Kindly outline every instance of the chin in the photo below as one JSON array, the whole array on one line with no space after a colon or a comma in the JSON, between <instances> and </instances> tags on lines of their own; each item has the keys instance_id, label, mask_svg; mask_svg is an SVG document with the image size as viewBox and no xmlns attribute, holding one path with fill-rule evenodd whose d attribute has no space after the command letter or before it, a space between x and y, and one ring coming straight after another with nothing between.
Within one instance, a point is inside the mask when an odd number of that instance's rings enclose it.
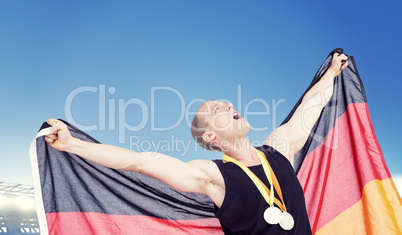
<instances>
[{"instance_id":1,"label":"chin","mask_svg":"<svg viewBox=\"0 0 402 235\"><path fill-rule=\"evenodd\" d=\"M243 134L242 135L246 136L250 130L250 124L248 122L244 121L240 127L240 128L239 132Z\"/></svg>"},{"instance_id":2,"label":"chin","mask_svg":"<svg viewBox=\"0 0 402 235\"><path fill-rule=\"evenodd\" d=\"M249 123L250 122L244 121L247 128L249 130L251 126Z\"/></svg>"},{"instance_id":3,"label":"chin","mask_svg":"<svg viewBox=\"0 0 402 235\"><path fill-rule=\"evenodd\" d=\"M242 121L240 125L240 129L243 131L244 130L248 133L250 129L251 125L244 119L242 119Z\"/></svg>"}]
</instances>

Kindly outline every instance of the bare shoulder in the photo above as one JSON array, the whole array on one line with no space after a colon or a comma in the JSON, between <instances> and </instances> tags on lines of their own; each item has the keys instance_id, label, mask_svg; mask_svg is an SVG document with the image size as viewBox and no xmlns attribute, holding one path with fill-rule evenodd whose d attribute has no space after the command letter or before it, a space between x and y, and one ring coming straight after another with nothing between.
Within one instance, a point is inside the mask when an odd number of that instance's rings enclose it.
<instances>
[{"instance_id":1,"label":"bare shoulder","mask_svg":"<svg viewBox=\"0 0 402 235\"><path fill-rule=\"evenodd\" d=\"M279 152L287 158L293 166L293 159L291 138L290 135L291 135L290 128L289 124L285 124L281 126L272 131L265 141L264 144L268 145L275 149L275 150Z\"/></svg>"},{"instance_id":2,"label":"bare shoulder","mask_svg":"<svg viewBox=\"0 0 402 235\"><path fill-rule=\"evenodd\" d=\"M187 163L190 165L197 168L203 172L204 173L205 173L208 178L216 183L223 183L223 178L217 166L213 161L209 160L203 160L197 159L199 160L193 160Z\"/></svg>"},{"instance_id":3,"label":"bare shoulder","mask_svg":"<svg viewBox=\"0 0 402 235\"><path fill-rule=\"evenodd\" d=\"M197 159L195 160L189 161L188 164L199 167L208 167L206 168L215 166L217 165L212 161L210 160Z\"/></svg>"},{"instance_id":4,"label":"bare shoulder","mask_svg":"<svg viewBox=\"0 0 402 235\"><path fill-rule=\"evenodd\" d=\"M224 198L225 192L225 186L223 177L219 169L216 164L212 161L208 160L194 160L187 163L193 166L194 166L200 170L204 175L205 173L205 180L203 183L203 187L205 191L205 194L209 196L215 204L219 207L221 206Z\"/></svg>"}]
</instances>

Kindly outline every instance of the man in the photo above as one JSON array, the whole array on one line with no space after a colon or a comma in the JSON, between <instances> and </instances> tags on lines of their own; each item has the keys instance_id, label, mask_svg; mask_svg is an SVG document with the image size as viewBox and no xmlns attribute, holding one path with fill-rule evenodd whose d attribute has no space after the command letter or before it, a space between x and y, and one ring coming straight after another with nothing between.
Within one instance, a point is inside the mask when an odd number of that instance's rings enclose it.
<instances>
[{"instance_id":1,"label":"man","mask_svg":"<svg viewBox=\"0 0 402 235\"><path fill-rule=\"evenodd\" d=\"M216 209L215 214L220 221L225 234L274 234L278 233L297 234L312 234L307 216L302 189L292 168L294 154L303 147L313 126L317 120L323 108L332 96L334 79L347 65L347 55L335 53L330 67L320 80L309 91L289 121L272 132L266 140L264 145L257 151L246 138L249 128L249 124L234 109L232 105L224 102L216 101L208 101L202 104L194 118L191 130L194 138L198 144L207 149L221 151L230 158L249 169L269 189L270 185L275 185L275 191L272 186L270 192L275 192L276 206L271 201L274 196L267 193L268 199L248 174L230 160L222 161L194 160L186 163L160 153L143 152L139 153L113 146L86 142L72 137L69 132L66 125L56 119L49 119L48 123L52 126L51 133L56 133L45 137L46 142L55 149L73 153L96 163L115 169L135 171L162 181L178 191L198 193L208 195L214 203ZM290 214L294 225L289 227L269 222L270 216L265 216L265 212L270 206L279 207ZM266 160L272 172L264 166ZM282 217L282 211L280 213L279 221Z\"/></svg>"}]
</instances>

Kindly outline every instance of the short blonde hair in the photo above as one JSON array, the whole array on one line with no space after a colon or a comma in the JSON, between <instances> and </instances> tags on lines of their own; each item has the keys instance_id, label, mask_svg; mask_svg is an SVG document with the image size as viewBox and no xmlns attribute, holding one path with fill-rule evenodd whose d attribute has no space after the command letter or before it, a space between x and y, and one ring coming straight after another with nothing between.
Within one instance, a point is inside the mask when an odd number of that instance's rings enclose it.
<instances>
[{"instance_id":1,"label":"short blonde hair","mask_svg":"<svg viewBox=\"0 0 402 235\"><path fill-rule=\"evenodd\" d=\"M196 114L193 119L191 127L191 132L192 136L198 145L207 150L214 151L222 151L222 149L216 146L211 144L211 143L204 140L202 136L207 131L209 127L209 123L204 120L197 114Z\"/></svg>"}]
</instances>

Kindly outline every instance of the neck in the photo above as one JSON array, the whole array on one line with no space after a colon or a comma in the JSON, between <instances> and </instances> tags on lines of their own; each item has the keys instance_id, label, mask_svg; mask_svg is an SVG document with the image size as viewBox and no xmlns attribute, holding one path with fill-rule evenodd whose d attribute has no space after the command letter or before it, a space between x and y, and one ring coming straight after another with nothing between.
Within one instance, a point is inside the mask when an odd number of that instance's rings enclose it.
<instances>
[{"instance_id":1,"label":"neck","mask_svg":"<svg viewBox=\"0 0 402 235\"><path fill-rule=\"evenodd\" d=\"M246 138L241 138L243 139L238 139L224 150L224 154L239 161L245 165L248 166L258 165L261 164L257 155L255 149L252 145Z\"/></svg>"}]
</instances>

